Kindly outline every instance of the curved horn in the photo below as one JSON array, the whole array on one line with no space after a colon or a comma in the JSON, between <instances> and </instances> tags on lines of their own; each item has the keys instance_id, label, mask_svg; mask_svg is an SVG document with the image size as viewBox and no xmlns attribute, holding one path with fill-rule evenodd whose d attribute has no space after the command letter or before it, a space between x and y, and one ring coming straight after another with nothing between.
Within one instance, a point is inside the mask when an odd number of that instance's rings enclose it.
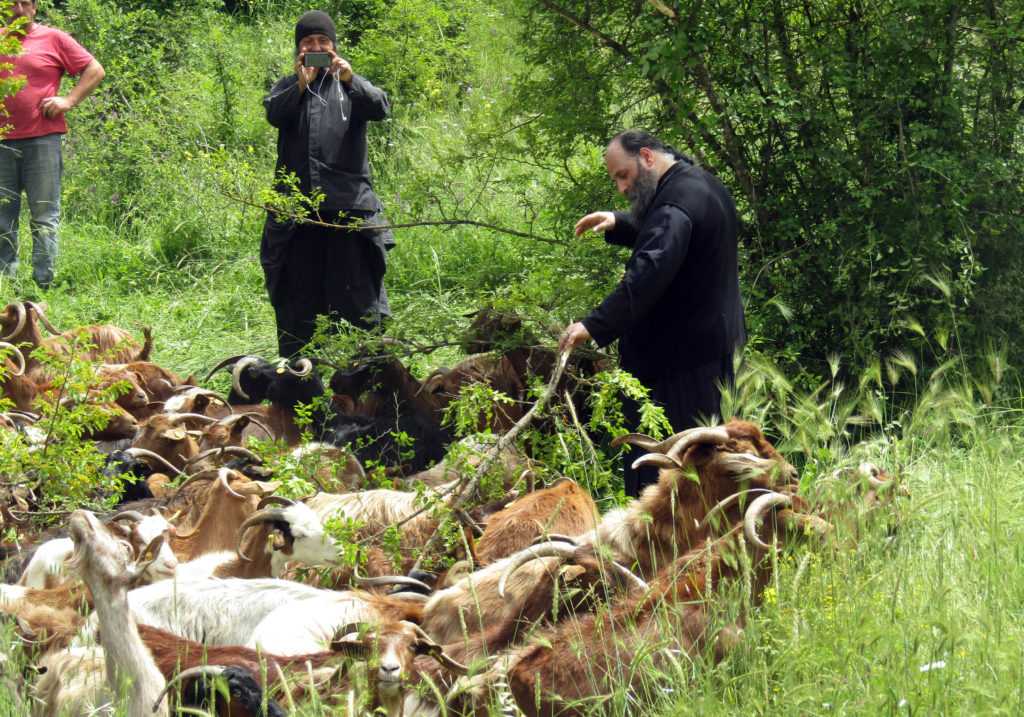
<instances>
[{"instance_id":1,"label":"curved horn","mask_svg":"<svg viewBox=\"0 0 1024 717\"><path fill-rule=\"evenodd\" d=\"M769 509L777 505L792 506L792 501L791 497L780 493L772 492L760 496L751 503L745 514L743 523L745 536L751 544L762 549L770 551L773 547L763 542L757 534L757 522L762 520Z\"/></svg>"},{"instance_id":2,"label":"curved horn","mask_svg":"<svg viewBox=\"0 0 1024 717\"><path fill-rule=\"evenodd\" d=\"M225 367L233 364L242 359L251 356L243 354L230 357L223 360L210 370L208 374L204 377L204 382L208 381L216 372Z\"/></svg>"},{"instance_id":3,"label":"curved horn","mask_svg":"<svg viewBox=\"0 0 1024 717\"><path fill-rule=\"evenodd\" d=\"M39 321L52 335L56 336L62 333L53 326L48 319L41 305L34 302L25 302L26 307L35 310Z\"/></svg>"},{"instance_id":4,"label":"curved horn","mask_svg":"<svg viewBox=\"0 0 1024 717\"><path fill-rule=\"evenodd\" d=\"M4 341L0 341L0 347L5 347L11 349L11 357L17 359L16 363L18 364L16 371L12 372L12 376L20 376L24 374L26 368L24 355L16 345Z\"/></svg>"},{"instance_id":5,"label":"curved horn","mask_svg":"<svg viewBox=\"0 0 1024 717\"><path fill-rule=\"evenodd\" d=\"M216 423L218 419L201 414L191 413L179 413L168 416L172 425L176 426L180 423L186 420L196 420L197 422L207 424Z\"/></svg>"},{"instance_id":6,"label":"curved horn","mask_svg":"<svg viewBox=\"0 0 1024 717\"><path fill-rule=\"evenodd\" d=\"M722 513L728 508L737 503L741 498L746 496L751 492L770 492L766 489L760 488L751 488L750 490L734 493L722 500L712 507L700 522L697 527L698 532L708 527L713 518Z\"/></svg>"},{"instance_id":7,"label":"curved horn","mask_svg":"<svg viewBox=\"0 0 1024 717\"><path fill-rule=\"evenodd\" d=\"M233 423L242 418L247 418L251 425L255 426L263 430L271 440L277 438L265 424L258 420L252 420L255 418L265 418L265 415L257 412L245 412L240 414L232 414L221 419L219 422L230 427Z\"/></svg>"},{"instance_id":8,"label":"curved horn","mask_svg":"<svg viewBox=\"0 0 1024 717\"><path fill-rule=\"evenodd\" d=\"M263 459L251 450L240 446L219 446L221 447L210 448L205 450L185 461L185 468L189 467L206 459L215 454L224 455L233 455L247 459L262 465Z\"/></svg>"},{"instance_id":9,"label":"curved horn","mask_svg":"<svg viewBox=\"0 0 1024 717\"><path fill-rule=\"evenodd\" d=\"M260 356L250 355L243 357L235 363L232 369L232 388L240 397L247 401L251 400L250 396L242 389L240 384L241 372L260 361Z\"/></svg>"},{"instance_id":10,"label":"curved horn","mask_svg":"<svg viewBox=\"0 0 1024 717\"><path fill-rule=\"evenodd\" d=\"M533 560L546 557L560 557L564 559L572 556L576 550L576 546L566 543L548 542L526 548L518 553L510 562L501 576L497 586L497 591L500 597L505 598L505 587L507 580L514 572L527 563Z\"/></svg>"},{"instance_id":11,"label":"curved horn","mask_svg":"<svg viewBox=\"0 0 1024 717\"><path fill-rule=\"evenodd\" d=\"M249 528L255 524L270 520L285 520L287 519L282 509L278 508L266 508L261 510L258 510L248 516L239 527L236 533L236 542L235 547L237 556L245 562L251 563L254 561L241 552L241 543L245 533Z\"/></svg>"},{"instance_id":12,"label":"curved horn","mask_svg":"<svg viewBox=\"0 0 1024 717\"><path fill-rule=\"evenodd\" d=\"M153 712L157 712L160 706L167 694L176 684L185 680L207 675L220 676L225 672L226 667L217 665L200 665L182 671L170 680L168 680L153 706Z\"/></svg>"},{"instance_id":13,"label":"curved horn","mask_svg":"<svg viewBox=\"0 0 1024 717\"><path fill-rule=\"evenodd\" d=\"M682 467L676 461L660 453L649 453L638 457L631 466L635 469L645 465L651 465L660 468L667 468L669 469Z\"/></svg>"},{"instance_id":14,"label":"curved horn","mask_svg":"<svg viewBox=\"0 0 1024 717\"><path fill-rule=\"evenodd\" d=\"M871 487L877 490L887 485L886 481L882 481L876 477L882 471L877 465L869 462L861 462L854 471L854 478L860 480L866 480Z\"/></svg>"},{"instance_id":15,"label":"curved horn","mask_svg":"<svg viewBox=\"0 0 1024 717\"><path fill-rule=\"evenodd\" d=\"M658 453L664 453L685 434L681 433L675 434L659 442L659 441L645 434L635 433L630 433L615 437L610 444L614 447L625 444L633 445L651 452Z\"/></svg>"},{"instance_id":16,"label":"curved horn","mask_svg":"<svg viewBox=\"0 0 1024 717\"><path fill-rule=\"evenodd\" d=\"M219 474L219 468L214 468L210 469L204 470L191 476L178 486L178 495L183 491L185 487L197 482L215 479Z\"/></svg>"},{"instance_id":17,"label":"curved horn","mask_svg":"<svg viewBox=\"0 0 1024 717\"><path fill-rule=\"evenodd\" d=\"M313 362L308 358L303 357L295 361L296 368L292 368L289 364L288 369L291 374L296 377L303 377L307 375L313 370Z\"/></svg>"},{"instance_id":18,"label":"curved horn","mask_svg":"<svg viewBox=\"0 0 1024 717\"><path fill-rule=\"evenodd\" d=\"M185 472L181 469L177 468L161 455L147 449L135 447L130 447L124 450L135 458L150 458L155 460L162 464L162 466L173 472L173 475L179 475Z\"/></svg>"},{"instance_id":19,"label":"curved horn","mask_svg":"<svg viewBox=\"0 0 1024 717\"><path fill-rule=\"evenodd\" d=\"M360 586L399 585L405 585L418 588L425 591L428 594L432 591L431 587L416 579L406 576L392 576L364 577L359 574L358 567L353 567L352 581Z\"/></svg>"},{"instance_id":20,"label":"curved horn","mask_svg":"<svg viewBox=\"0 0 1024 717\"><path fill-rule=\"evenodd\" d=\"M145 516L140 512L133 510L127 510L118 513L104 521L104 523L113 523L122 520L131 520L137 522L144 520Z\"/></svg>"},{"instance_id":21,"label":"curved horn","mask_svg":"<svg viewBox=\"0 0 1024 717\"><path fill-rule=\"evenodd\" d=\"M228 483L228 469L221 467L223 468L218 469L218 480L224 487L228 493L240 499L244 500L246 497L233 490Z\"/></svg>"},{"instance_id":22,"label":"curved horn","mask_svg":"<svg viewBox=\"0 0 1024 717\"><path fill-rule=\"evenodd\" d=\"M612 561L612 565L615 569L616 573L626 584L630 584L635 588L646 591L649 588L646 582L626 567L615 561Z\"/></svg>"},{"instance_id":23,"label":"curved horn","mask_svg":"<svg viewBox=\"0 0 1024 717\"><path fill-rule=\"evenodd\" d=\"M278 505L289 506L296 505L297 502L283 496L273 495L268 495L261 499L257 505L256 509L261 510L269 505Z\"/></svg>"},{"instance_id":24,"label":"curved horn","mask_svg":"<svg viewBox=\"0 0 1024 717\"><path fill-rule=\"evenodd\" d=\"M684 431L681 437L668 451L666 455L678 464L689 448L694 445L708 443L719 445L725 443L730 439L727 429L720 427L700 427Z\"/></svg>"},{"instance_id":25,"label":"curved horn","mask_svg":"<svg viewBox=\"0 0 1024 717\"><path fill-rule=\"evenodd\" d=\"M16 315L16 323L13 330L0 338L0 340L6 340L14 337L24 329L27 319L27 314L24 302L13 302L11 305Z\"/></svg>"},{"instance_id":26,"label":"curved horn","mask_svg":"<svg viewBox=\"0 0 1024 717\"><path fill-rule=\"evenodd\" d=\"M577 537L554 533L549 533L536 536L532 542L535 545L550 542L567 543L579 547L582 543L577 540Z\"/></svg>"}]
</instances>

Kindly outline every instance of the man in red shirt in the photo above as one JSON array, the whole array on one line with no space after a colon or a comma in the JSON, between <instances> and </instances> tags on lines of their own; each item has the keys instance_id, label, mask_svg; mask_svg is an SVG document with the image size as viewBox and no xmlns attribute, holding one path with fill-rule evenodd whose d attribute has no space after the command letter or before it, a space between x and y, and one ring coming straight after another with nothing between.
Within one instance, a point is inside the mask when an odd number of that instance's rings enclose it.
<instances>
[{"instance_id":1,"label":"man in red shirt","mask_svg":"<svg viewBox=\"0 0 1024 717\"><path fill-rule=\"evenodd\" d=\"M62 162L62 135L68 131L64 115L93 91L106 74L100 63L67 33L35 22L37 9L35 0L13 0L7 11L9 23L3 32L15 32L21 38L22 54L0 59L14 67L0 70L0 77L25 77L24 86L13 95L2 100L7 117L0 116L0 124L4 129L0 146L0 273L14 277L18 266L18 224L23 190L29 203L33 241L33 280L45 289L52 284L57 253ZM66 97L58 95L61 80L65 73L82 76Z\"/></svg>"}]
</instances>

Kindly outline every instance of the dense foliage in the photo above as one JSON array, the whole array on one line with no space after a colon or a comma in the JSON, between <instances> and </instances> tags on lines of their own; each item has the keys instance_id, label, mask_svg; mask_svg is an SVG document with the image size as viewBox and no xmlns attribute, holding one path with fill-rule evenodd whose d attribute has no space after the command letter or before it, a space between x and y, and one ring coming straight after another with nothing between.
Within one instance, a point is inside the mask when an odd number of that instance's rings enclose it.
<instances>
[{"instance_id":1,"label":"dense foliage","mask_svg":"<svg viewBox=\"0 0 1024 717\"><path fill-rule=\"evenodd\" d=\"M521 104L538 114L529 131L535 154L555 156L580 143L598 143L622 126L648 127L694 153L728 182L742 206L745 296L758 350L788 357L820 374L830 353L858 362L899 349L917 353L932 367L952 351L974 356L987 337L1021 346L1020 277L1024 264L1021 182L1021 71L1024 66L1021 7L1015 3L817 1L797 4L769 1L673 3L539 0L525 5L521 37L533 71L520 90Z\"/></svg>"}]
</instances>

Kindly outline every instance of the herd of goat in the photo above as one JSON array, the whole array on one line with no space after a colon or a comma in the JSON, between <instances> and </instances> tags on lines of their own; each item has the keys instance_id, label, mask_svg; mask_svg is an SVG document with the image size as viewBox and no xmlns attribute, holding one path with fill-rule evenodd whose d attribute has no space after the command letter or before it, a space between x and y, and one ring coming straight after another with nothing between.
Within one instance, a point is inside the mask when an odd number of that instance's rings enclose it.
<instances>
[{"instance_id":1,"label":"herd of goat","mask_svg":"<svg viewBox=\"0 0 1024 717\"><path fill-rule=\"evenodd\" d=\"M469 359L420 381L391 355L361 357L334 369L326 386L312 360L273 364L255 356L232 356L210 371L230 369L233 387L226 398L153 363L149 331L142 346L116 326L90 326L61 334L49 324L43 305L16 301L0 312L0 350L7 352L0 387L11 408L0 415L4 440L47 441L33 423L41 401L58 402L61 390L43 353L95 362L94 397L116 382L125 388L114 402L102 404L107 424L86 437L108 454L105 475L121 487L121 503L110 516L77 509L55 529L2 545L0 613L9 618L23 657L0 656L9 700L36 715L169 714L184 707L226 716L282 715L309 702L343 714L592 714L611 694L625 689L639 705L654 701L679 654L718 662L741 641L744 620L771 577L772 555L799 542L828 547L845 521L887 504L900 488L887 472L869 463L833 476L850 489L840 501L802 494L797 472L751 422L737 421L682 432L660 441L636 433L618 437L612 445L631 445L639 463L658 467L659 481L623 507L600 514L594 501L577 482L559 477L538 488L528 451L483 439L454 443L443 412L466 386L481 382L511 398L479 413L481 435L503 434L527 415L529 377L558 381L553 352L501 340L524 331L514 318L481 311L468 332ZM28 532L38 500L30 484L5 471L0 494L0 527ZM295 466L317 492L295 501L277 495L283 466ZM457 535L429 562L422 553L450 512L459 514ZM561 383L568 400L583 402L579 386L600 367L581 360ZM502 497L487 502L475 488L486 462L501 485ZM251 438L272 441L281 458L275 474L252 450ZM392 488L368 488L367 465ZM360 545L358 562L347 557L353 542ZM640 654L653 669L635 669Z\"/></svg>"}]
</instances>

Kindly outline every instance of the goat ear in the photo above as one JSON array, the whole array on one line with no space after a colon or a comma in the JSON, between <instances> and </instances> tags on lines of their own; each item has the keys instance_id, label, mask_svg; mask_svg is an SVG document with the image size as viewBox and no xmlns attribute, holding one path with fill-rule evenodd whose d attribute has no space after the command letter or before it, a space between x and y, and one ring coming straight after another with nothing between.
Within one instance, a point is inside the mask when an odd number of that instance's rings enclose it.
<instances>
[{"instance_id":1,"label":"goat ear","mask_svg":"<svg viewBox=\"0 0 1024 717\"><path fill-rule=\"evenodd\" d=\"M162 437L169 440L176 441L182 440L185 437L186 433L184 429L179 427L175 427L163 432Z\"/></svg>"},{"instance_id":2,"label":"goat ear","mask_svg":"<svg viewBox=\"0 0 1024 717\"><path fill-rule=\"evenodd\" d=\"M106 526L109 532L118 534L119 536L126 537L130 535L131 529L117 522L106 523Z\"/></svg>"},{"instance_id":3,"label":"goat ear","mask_svg":"<svg viewBox=\"0 0 1024 717\"><path fill-rule=\"evenodd\" d=\"M565 565L560 570L560 577L567 583L574 581L586 573L586 569L584 567L577 565Z\"/></svg>"},{"instance_id":4,"label":"goat ear","mask_svg":"<svg viewBox=\"0 0 1024 717\"><path fill-rule=\"evenodd\" d=\"M438 655L443 652L442 647L432 641L420 639L415 643L415 655L429 655L437 659Z\"/></svg>"},{"instance_id":5,"label":"goat ear","mask_svg":"<svg viewBox=\"0 0 1024 717\"><path fill-rule=\"evenodd\" d=\"M330 647L331 651L340 653L347 656L363 660L367 659L368 655L368 651L363 642L357 639L335 639L330 642Z\"/></svg>"},{"instance_id":6,"label":"goat ear","mask_svg":"<svg viewBox=\"0 0 1024 717\"><path fill-rule=\"evenodd\" d=\"M273 550L278 551L284 549L287 545L287 541L281 529L276 528L271 530L269 536Z\"/></svg>"}]
</instances>

